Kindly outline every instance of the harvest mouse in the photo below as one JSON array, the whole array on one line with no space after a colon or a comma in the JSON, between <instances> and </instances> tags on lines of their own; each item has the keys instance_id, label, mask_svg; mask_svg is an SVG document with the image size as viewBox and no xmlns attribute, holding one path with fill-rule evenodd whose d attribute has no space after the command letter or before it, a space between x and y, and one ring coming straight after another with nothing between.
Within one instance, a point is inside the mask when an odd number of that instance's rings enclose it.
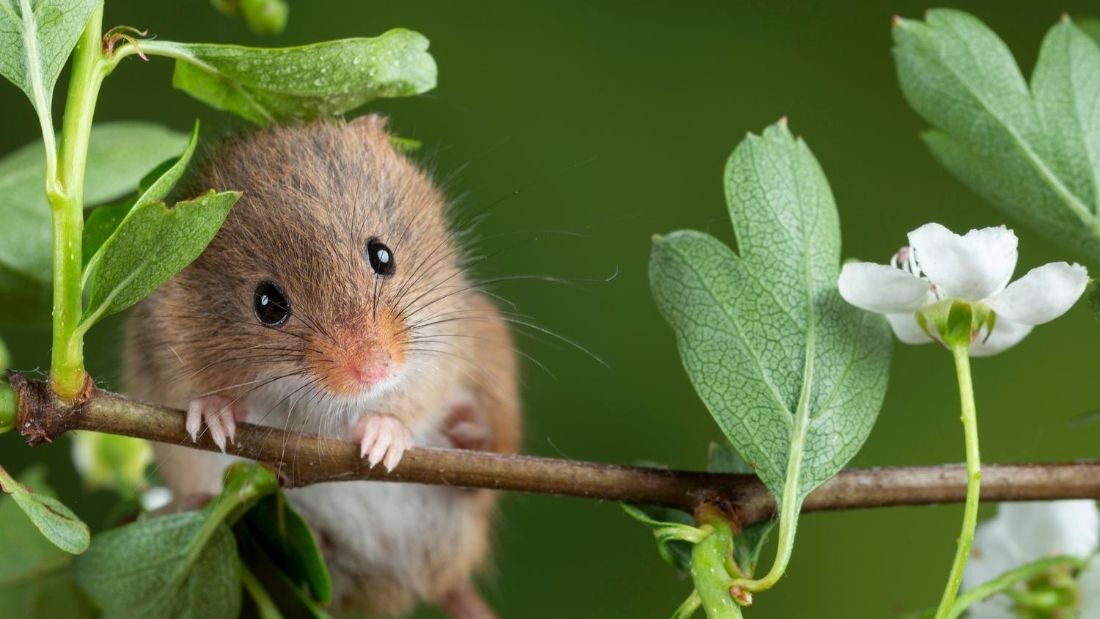
<instances>
[{"instance_id":1,"label":"harvest mouse","mask_svg":"<svg viewBox=\"0 0 1100 619\"><path fill-rule=\"evenodd\" d=\"M241 421L355 440L369 464L392 469L410 445L516 452L520 434L515 356L504 318L466 273L455 230L450 229L444 199L427 175L393 147L382 118L370 115L350 122L330 121L263 130L229 141L214 150L193 184L196 191L212 188L241 190L242 196L203 255L138 306L127 321L124 361L126 386L130 396L186 410L190 435L208 431L219 446L234 440L235 424ZM483 619L495 616L473 587L471 576L485 561L495 496L491 492L385 482L350 481L319 484L287 491L288 498L314 528L332 574L335 608L364 611L373 616L400 616L421 602L434 603L455 619ZM233 458L178 446L157 445L159 469L177 497L219 491L223 469Z\"/></svg>"}]
</instances>

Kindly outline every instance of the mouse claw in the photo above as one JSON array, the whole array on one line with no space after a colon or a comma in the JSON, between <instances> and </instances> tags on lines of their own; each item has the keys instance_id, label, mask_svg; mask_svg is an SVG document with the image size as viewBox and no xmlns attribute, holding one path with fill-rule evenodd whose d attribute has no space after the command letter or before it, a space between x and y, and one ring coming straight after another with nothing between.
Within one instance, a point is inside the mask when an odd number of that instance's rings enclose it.
<instances>
[{"instance_id":1,"label":"mouse claw","mask_svg":"<svg viewBox=\"0 0 1100 619\"><path fill-rule=\"evenodd\" d=\"M402 421L391 415L369 414L362 418L356 426L356 436L360 441L360 456L366 458L371 469L382 463L388 472L392 472L399 463L405 452L412 444L412 433Z\"/></svg>"},{"instance_id":2,"label":"mouse claw","mask_svg":"<svg viewBox=\"0 0 1100 619\"><path fill-rule=\"evenodd\" d=\"M222 452L225 452L227 443L233 443L235 439L236 421L244 419L245 411L236 400L232 400L219 396L207 396L192 400L188 407L185 427L193 442L197 441L204 423L209 432L212 439Z\"/></svg>"}]
</instances>

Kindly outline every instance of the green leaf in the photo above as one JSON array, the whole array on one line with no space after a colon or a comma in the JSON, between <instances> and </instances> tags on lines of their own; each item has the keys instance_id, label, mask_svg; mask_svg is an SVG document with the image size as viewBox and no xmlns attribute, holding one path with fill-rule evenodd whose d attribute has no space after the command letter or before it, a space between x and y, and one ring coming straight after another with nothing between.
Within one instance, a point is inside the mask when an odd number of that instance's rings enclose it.
<instances>
[{"instance_id":1,"label":"green leaf","mask_svg":"<svg viewBox=\"0 0 1100 619\"><path fill-rule=\"evenodd\" d=\"M90 533L87 525L82 521L66 506L54 497L48 487L42 484L41 493L34 492L23 484L17 481L4 469L0 466L0 490L8 494L26 515L43 536L63 551L73 554L82 553L89 547Z\"/></svg>"},{"instance_id":2,"label":"green leaf","mask_svg":"<svg viewBox=\"0 0 1100 619\"><path fill-rule=\"evenodd\" d=\"M175 185L186 169L197 143L198 127L197 123L191 141L182 155L156 180L141 195L113 232L89 260L87 286L89 301L82 323L86 329L105 316L121 311L139 301L197 258L213 238L239 196L237 192L209 192L193 199L180 202L170 208L162 201ZM155 252L156 260L149 260L151 252ZM114 212L106 217L118 216Z\"/></svg>"},{"instance_id":3,"label":"green leaf","mask_svg":"<svg viewBox=\"0 0 1100 619\"><path fill-rule=\"evenodd\" d=\"M428 52L428 40L417 32L395 28L378 37L346 39L288 48L253 48L230 45L146 41L141 48L148 54L169 56L176 59L173 85L212 107L229 112L261 125L340 115L379 97L402 97L423 93L435 87L437 70L434 60Z\"/></svg>"},{"instance_id":4,"label":"green leaf","mask_svg":"<svg viewBox=\"0 0 1100 619\"><path fill-rule=\"evenodd\" d=\"M12 497L1 497L0 502L0 609L3 616L37 619L73 618L81 619L93 617L90 607L73 582L67 570L73 556L58 548L39 534ZM39 494L52 494L45 482L45 473L43 467L32 467L21 474L18 483L35 488Z\"/></svg>"},{"instance_id":5,"label":"green leaf","mask_svg":"<svg viewBox=\"0 0 1100 619\"><path fill-rule=\"evenodd\" d=\"M92 258L123 221L134 205L134 199L114 204L108 204L97 207L90 212L85 222L82 240L82 267L86 269Z\"/></svg>"},{"instance_id":6,"label":"green leaf","mask_svg":"<svg viewBox=\"0 0 1100 619\"><path fill-rule=\"evenodd\" d=\"M103 619L120 618L202 617L231 619L237 617L241 601L240 577L234 537L226 525L218 521L212 522L205 511L188 512L146 519L97 535L88 551L74 562L74 575L78 583L103 610Z\"/></svg>"},{"instance_id":7,"label":"green leaf","mask_svg":"<svg viewBox=\"0 0 1100 619\"><path fill-rule=\"evenodd\" d=\"M24 91L41 115L50 115L53 90L60 73L99 1L95 0L0 0L0 74Z\"/></svg>"},{"instance_id":8,"label":"green leaf","mask_svg":"<svg viewBox=\"0 0 1100 619\"><path fill-rule=\"evenodd\" d=\"M936 158L965 184L1006 213L1089 262L1100 264L1100 119L1091 112L1100 104L1100 50L1095 41L1067 18L1050 29L1043 42L1029 88L1006 45L977 18L959 11L941 9L929 11L924 22L899 19L894 28L894 51L901 88L910 105L935 128L922 135Z\"/></svg>"},{"instance_id":9,"label":"green leaf","mask_svg":"<svg viewBox=\"0 0 1100 619\"><path fill-rule=\"evenodd\" d=\"M26 145L0 159L0 294L5 302L0 308L0 322L46 322L49 316L52 263L50 209L45 196L45 161L42 143L38 141ZM186 143L186 136L154 124L139 122L102 123L93 127L88 157L85 203L92 204L114 199L132 190L148 170L150 160L158 161L179 153Z\"/></svg>"},{"instance_id":10,"label":"green leaf","mask_svg":"<svg viewBox=\"0 0 1100 619\"><path fill-rule=\"evenodd\" d=\"M261 499L245 515L243 522L252 535L288 578L297 585L307 587L315 600L323 604L331 601L332 585L325 561L311 529L305 521L287 502L280 491Z\"/></svg>"},{"instance_id":11,"label":"green leaf","mask_svg":"<svg viewBox=\"0 0 1100 619\"><path fill-rule=\"evenodd\" d=\"M275 490L274 475L259 464L237 463L227 469L223 492L202 510L149 518L97 535L88 551L73 563L73 572L77 582L104 611L104 619L123 618L148 619L168 617L236 618L241 608L241 581L236 544L229 526L259 498Z\"/></svg>"},{"instance_id":12,"label":"green leaf","mask_svg":"<svg viewBox=\"0 0 1100 619\"><path fill-rule=\"evenodd\" d=\"M254 581L246 584L251 592L261 599L266 595L268 600L257 600L257 607L272 601L285 617L307 617L311 619L333 619L310 595L306 587L297 582L293 582L284 571L279 568L277 560L267 552L267 548L254 536L251 529L243 521L234 528L242 561Z\"/></svg>"},{"instance_id":13,"label":"green leaf","mask_svg":"<svg viewBox=\"0 0 1100 619\"><path fill-rule=\"evenodd\" d=\"M806 495L841 469L860 448L874 423L885 392L892 338L885 320L845 304L836 289L840 258L840 237L836 211L826 178L806 145L791 135L782 121L758 136L749 135L735 150L726 166L726 194L740 249L739 256L715 238L699 232L683 231L655 239L650 267L651 284L659 307L676 334L682 359L697 392L730 441L775 496L781 507L789 501L795 513Z\"/></svg>"},{"instance_id":14,"label":"green leaf","mask_svg":"<svg viewBox=\"0 0 1100 619\"><path fill-rule=\"evenodd\" d=\"M653 529L656 540L659 557L683 575L690 573L691 554L693 543L678 536L663 534L694 529L694 520L690 514L675 509L649 505L621 503L621 508L632 518Z\"/></svg>"}]
</instances>

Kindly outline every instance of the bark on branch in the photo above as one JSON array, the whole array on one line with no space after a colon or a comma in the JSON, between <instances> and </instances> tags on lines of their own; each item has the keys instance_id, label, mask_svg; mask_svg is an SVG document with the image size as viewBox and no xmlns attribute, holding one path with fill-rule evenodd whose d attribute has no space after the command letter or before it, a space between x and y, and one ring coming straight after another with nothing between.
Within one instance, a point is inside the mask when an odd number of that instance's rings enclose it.
<instances>
[{"instance_id":1,"label":"bark on branch","mask_svg":"<svg viewBox=\"0 0 1100 619\"><path fill-rule=\"evenodd\" d=\"M359 457L358 446L348 441L239 423L235 441L226 452L272 465L287 488L341 480L395 481L527 492L661 505L691 511L707 501L720 504L744 526L773 516L774 498L754 476L670 470L527 456L515 456L447 449L415 448L408 451L399 466L388 475L381 466L372 469ZM18 428L31 446L50 441L69 430L88 430L219 451L206 434L193 444L184 427L184 412L130 400L120 395L90 387L81 401L70 407L57 402L46 384L11 371L8 378L19 397ZM962 502L966 495L965 468L961 465L848 469L810 494L802 511L817 511ZM1015 501L1081 498L1100 499L1100 462L984 465L981 496L982 501Z\"/></svg>"}]
</instances>

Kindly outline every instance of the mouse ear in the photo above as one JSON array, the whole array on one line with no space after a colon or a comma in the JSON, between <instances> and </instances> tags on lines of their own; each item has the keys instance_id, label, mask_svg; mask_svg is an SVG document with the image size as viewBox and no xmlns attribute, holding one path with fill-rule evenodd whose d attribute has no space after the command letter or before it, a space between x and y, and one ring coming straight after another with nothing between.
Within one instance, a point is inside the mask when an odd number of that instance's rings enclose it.
<instances>
[{"instance_id":1,"label":"mouse ear","mask_svg":"<svg viewBox=\"0 0 1100 619\"><path fill-rule=\"evenodd\" d=\"M386 129L387 119L382 115L375 113L371 113L353 119L348 125L369 135L386 135Z\"/></svg>"}]
</instances>

